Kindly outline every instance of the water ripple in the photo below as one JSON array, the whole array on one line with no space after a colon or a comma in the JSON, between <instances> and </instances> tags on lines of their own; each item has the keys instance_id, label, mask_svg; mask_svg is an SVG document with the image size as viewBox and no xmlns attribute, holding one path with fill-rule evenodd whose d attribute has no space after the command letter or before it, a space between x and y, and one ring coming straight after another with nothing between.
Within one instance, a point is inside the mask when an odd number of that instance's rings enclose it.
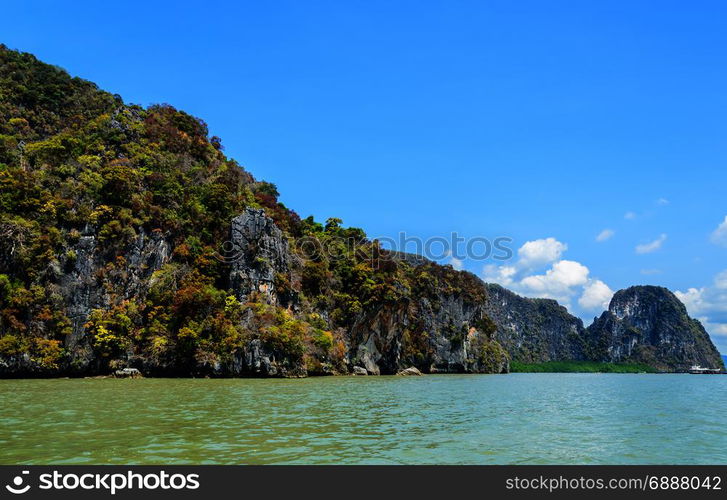
<instances>
[{"instance_id":1,"label":"water ripple","mask_svg":"<svg viewBox=\"0 0 727 500\"><path fill-rule=\"evenodd\" d=\"M727 463L727 430L722 426L727 409L727 377L700 377L681 375L516 374L497 376L354 377L315 378L299 380L198 380L191 379L96 380L0 380L0 464L154 464L213 463L238 464L299 463L322 464L624 464L639 463L666 464Z\"/></svg>"}]
</instances>

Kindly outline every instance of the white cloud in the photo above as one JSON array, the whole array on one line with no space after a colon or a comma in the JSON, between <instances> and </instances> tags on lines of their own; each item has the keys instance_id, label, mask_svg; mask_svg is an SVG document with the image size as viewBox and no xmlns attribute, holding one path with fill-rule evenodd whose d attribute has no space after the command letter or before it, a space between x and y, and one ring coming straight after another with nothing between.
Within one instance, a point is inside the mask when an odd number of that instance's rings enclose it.
<instances>
[{"instance_id":1,"label":"white cloud","mask_svg":"<svg viewBox=\"0 0 727 500\"><path fill-rule=\"evenodd\" d=\"M451 265L455 270L462 270L464 266L463 263L463 259L458 258L453 255L452 256L452 252L448 250L445 255L448 259L447 264Z\"/></svg>"},{"instance_id":2,"label":"white cloud","mask_svg":"<svg viewBox=\"0 0 727 500\"><path fill-rule=\"evenodd\" d=\"M517 273L517 269L513 266L505 266L487 265L484 269L483 276L486 281L500 284L506 287L511 286Z\"/></svg>"},{"instance_id":3,"label":"white cloud","mask_svg":"<svg viewBox=\"0 0 727 500\"><path fill-rule=\"evenodd\" d=\"M713 336L720 336L727 337L727 324L721 324L713 325L707 324L712 328L708 329L708 332Z\"/></svg>"},{"instance_id":4,"label":"white cloud","mask_svg":"<svg viewBox=\"0 0 727 500\"><path fill-rule=\"evenodd\" d=\"M596 241L599 242L603 242L608 240L614 236L615 235L615 231L611 229L603 229L596 237Z\"/></svg>"},{"instance_id":5,"label":"white cloud","mask_svg":"<svg viewBox=\"0 0 727 500\"><path fill-rule=\"evenodd\" d=\"M727 216L725 216L724 220L712 233L710 238L713 243L722 246L727 247Z\"/></svg>"},{"instance_id":6,"label":"white cloud","mask_svg":"<svg viewBox=\"0 0 727 500\"><path fill-rule=\"evenodd\" d=\"M560 242L552 237L530 241L522 245L518 251L519 261L519 267L532 267L556 261L562 254L568 248L566 244Z\"/></svg>"},{"instance_id":7,"label":"white cloud","mask_svg":"<svg viewBox=\"0 0 727 500\"><path fill-rule=\"evenodd\" d=\"M663 271L659 269L641 269L640 272L643 275L655 275L662 274Z\"/></svg>"},{"instance_id":8,"label":"white cloud","mask_svg":"<svg viewBox=\"0 0 727 500\"><path fill-rule=\"evenodd\" d=\"M656 251L660 249L667 238L667 234L661 234L656 240L643 244L637 245L635 249L637 254L642 254L651 253Z\"/></svg>"},{"instance_id":9,"label":"white cloud","mask_svg":"<svg viewBox=\"0 0 727 500\"><path fill-rule=\"evenodd\" d=\"M676 296L684 303L690 315L699 319L715 341L724 344L719 348L724 351L727 346L727 269L715 275L712 285L699 288L689 288L686 292L675 291Z\"/></svg>"},{"instance_id":10,"label":"white cloud","mask_svg":"<svg viewBox=\"0 0 727 500\"><path fill-rule=\"evenodd\" d=\"M716 346L718 351L721 353L727 352L727 323L716 323L710 322L710 317L697 317L697 318L703 326Z\"/></svg>"},{"instance_id":11,"label":"white cloud","mask_svg":"<svg viewBox=\"0 0 727 500\"><path fill-rule=\"evenodd\" d=\"M554 263L551 268L546 271L545 274L526 276L520 282L521 289L532 295L549 298L560 299L566 302L571 294L571 288L579 285L583 285L587 284L589 271L587 267L575 261L563 260Z\"/></svg>"},{"instance_id":12,"label":"white cloud","mask_svg":"<svg viewBox=\"0 0 727 500\"><path fill-rule=\"evenodd\" d=\"M636 214L634 212L630 211L624 214L624 218L628 220L632 220L636 218Z\"/></svg>"},{"instance_id":13,"label":"white cloud","mask_svg":"<svg viewBox=\"0 0 727 500\"><path fill-rule=\"evenodd\" d=\"M714 286L718 289L722 290L726 290L727 288L727 270L724 270L716 275L714 279Z\"/></svg>"},{"instance_id":14,"label":"white cloud","mask_svg":"<svg viewBox=\"0 0 727 500\"><path fill-rule=\"evenodd\" d=\"M578 303L583 309L591 311L602 311L608 308L609 304L615 292L602 281L600 280L590 280L586 285L582 294L578 301Z\"/></svg>"},{"instance_id":15,"label":"white cloud","mask_svg":"<svg viewBox=\"0 0 727 500\"><path fill-rule=\"evenodd\" d=\"M554 299L569 308L572 300L579 296L578 305L583 308L592 310L607 303L613 293L607 285L601 281L589 278L590 270L584 265L575 261L560 258L568 246L552 237L526 242L518 251L518 260L512 265L487 265L483 271L483 280L498 283L524 296Z\"/></svg>"},{"instance_id":16,"label":"white cloud","mask_svg":"<svg viewBox=\"0 0 727 500\"><path fill-rule=\"evenodd\" d=\"M679 299L687 308L691 315L697 315L702 312L703 304L703 295L705 292L706 288L690 288L685 292L675 291L675 294Z\"/></svg>"},{"instance_id":17,"label":"white cloud","mask_svg":"<svg viewBox=\"0 0 727 500\"><path fill-rule=\"evenodd\" d=\"M664 206L669 204L670 203L668 199L661 197L663 198L659 198L656 202L657 205Z\"/></svg>"}]
</instances>

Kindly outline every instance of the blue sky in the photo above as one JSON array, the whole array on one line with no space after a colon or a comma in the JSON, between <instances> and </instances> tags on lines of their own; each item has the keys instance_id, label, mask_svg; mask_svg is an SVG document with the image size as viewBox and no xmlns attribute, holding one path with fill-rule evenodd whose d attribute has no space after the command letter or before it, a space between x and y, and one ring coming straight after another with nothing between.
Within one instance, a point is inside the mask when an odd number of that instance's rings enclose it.
<instances>
[{"instance_id":1,"label":"blue sky","mask_svg":"<svg viewBox=\"0 0 727 500\"><path fill-rule=\"evenodd\" d=\"M724 2L388 1L170 2L12 2L3 6L0 42L31 53L141 105L166 102L206 119L212 134L221 136L227 152L258 177L278 184L284 202L304 216L341 217L347 225L363 227L372 236L447 237L453 230L465 237L512 237L515 256L510 262L463 261L460 266L526 294L557 297L580 317L594 317L611 291L635 284L658 284L679 292L693 314L703 319L720 349L727 352L727 273L727 222L727 199L725 195L727 152L727 32L724 28L727 6Z\"/></svg>"}]
</instances>

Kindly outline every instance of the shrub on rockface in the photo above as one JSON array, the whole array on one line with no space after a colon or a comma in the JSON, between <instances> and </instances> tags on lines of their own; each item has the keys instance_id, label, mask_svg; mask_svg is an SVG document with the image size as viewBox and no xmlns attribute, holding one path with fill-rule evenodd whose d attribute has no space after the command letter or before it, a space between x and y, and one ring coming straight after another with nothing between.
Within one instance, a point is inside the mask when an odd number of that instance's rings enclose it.
<instances>
[{"instance_id":1,"label":"shrub on rockface","mask_svg":"<svg viewBox=\"0 0 727 500\"><path fill-rule=\"evenodd\" d=\"M138 311L134 303L125 302L109 310L95 309L90 315L85 327L92 340L92 345L102 359L107 363L111 360L121 358L133 344L137 332L132 318L136 319Z\"/></svg>"},{"instance_id":2,"label":"shrub on rockface","mask_svg":"<svg viewBox=\"0 0 727 500\"><path fill-rule=\"evenodd\" d=\"M57 370L64 354L64 352L61 346L62 341L42 338L35 338L30 348L31 361L44 370Z\"/></svg>"},{"instance_id":3,"label":"shrub on rockface","mask_svg":"<svg viewBox=\"0 0 727 500\"><path fill-rule=\"evenodd\" d=\"M509 355L501 346L497 341L489 340L476 341L474 347L474 362L475 370L484 373L499 373L508 371L509 361Z\"/></svg>"}]
</instances>

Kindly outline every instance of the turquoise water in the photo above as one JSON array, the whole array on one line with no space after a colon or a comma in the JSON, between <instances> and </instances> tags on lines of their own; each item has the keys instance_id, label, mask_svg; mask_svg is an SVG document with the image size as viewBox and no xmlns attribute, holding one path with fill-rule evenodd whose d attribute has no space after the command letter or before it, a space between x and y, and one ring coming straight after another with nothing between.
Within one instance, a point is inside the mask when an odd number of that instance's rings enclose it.
<instances>
[{"instance_id":1,"label":"turquoise water","mask_svg":"<svg viewBox=\"0 0 727 500\"><path fill-rule=\"evenodd\" d=\"M184 463L275 464L679 464L710 463L727 464L727 376L601 374L512 374L508 375L433 375L421 377L338 377L289 380L229 379L158 379L124 380L106 379L0 380L0 464L180 464Z\"/></svg>"}]
</instances>

